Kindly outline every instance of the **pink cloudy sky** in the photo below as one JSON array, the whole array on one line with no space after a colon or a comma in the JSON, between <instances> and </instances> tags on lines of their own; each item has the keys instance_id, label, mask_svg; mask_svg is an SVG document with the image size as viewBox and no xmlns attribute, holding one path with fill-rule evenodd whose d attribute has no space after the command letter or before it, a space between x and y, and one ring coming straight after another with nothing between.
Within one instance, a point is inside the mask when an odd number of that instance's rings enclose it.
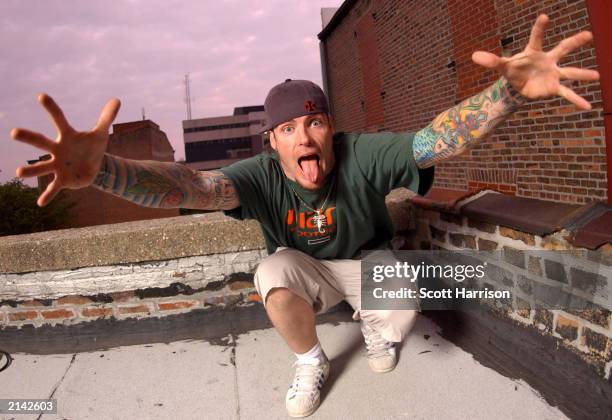
<instances>
[{"instance_id":1,"label":"pink cloudy sky","mask_svg":"<svg viewBox=\"0 0 612 420\"><path fill-rule=\"evenodd\" d=\"M262 104L269 87L287 78L303 78L322 83L317 34L321 31L320 7L339 7L343 0L226 0L184 1L162 0L114 0L110 2L67 0L1 0L0 5L0 81L0 131L3 137L0 149L0 183L14 177L16 167L42 154L33 148L10 139L9 132L12 127L30 128L55 139L55 131L46 114L36 101L37 92L48 92L60 105L75 129L91 129L107 99L118 97L123 105L115 122L141 120L141 109L166 132L175 150L176 160L184 158L181 123L186 117L183 80L185 73L191 73L192 117L197 118L231 114L235 106Z\"/></svg>"}]
</instances>

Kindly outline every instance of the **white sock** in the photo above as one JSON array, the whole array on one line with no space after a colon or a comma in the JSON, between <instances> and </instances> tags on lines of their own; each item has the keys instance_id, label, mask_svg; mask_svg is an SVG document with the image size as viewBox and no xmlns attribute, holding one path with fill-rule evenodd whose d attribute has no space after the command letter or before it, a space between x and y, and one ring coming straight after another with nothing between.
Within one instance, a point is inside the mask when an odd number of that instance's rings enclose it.
<instances>
[{"instance_id":1,"label":"white sock","mask_svg":"<svg viewBox=\"0 0 612 420\"><path fill-rule=\"evenodd\" d=\"M323 352L320 344L318 340L317 342L312 349L311 347L311 349L305 353L301 354L295 353L296 357L297 357L298 361L305 361L311 359L321 359L323 356Z\"/></svg>"}]
</instances>

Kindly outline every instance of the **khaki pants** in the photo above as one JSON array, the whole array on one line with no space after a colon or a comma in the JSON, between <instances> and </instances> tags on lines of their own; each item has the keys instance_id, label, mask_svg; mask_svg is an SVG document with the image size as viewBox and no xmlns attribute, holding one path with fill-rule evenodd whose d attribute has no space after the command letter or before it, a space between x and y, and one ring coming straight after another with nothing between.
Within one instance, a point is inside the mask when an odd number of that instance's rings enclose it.
<instances>
[{"instance_id":1,"label":"khaki pants","mask_svg":"<svg viewBox=\"0 0 612 420\"><path fill-rule=\"evenodd\" d=\"M254 278L255 285L265 305L267 296L271 289L280 287L289 289L312 305L317 314L323 313L344 299L354 308L353 320L362 319L375 329L388 341L399 342L403 340L412 328L416 319L416 310L361 310L361 262L357 260L320 260L294 249L281 247L273 254L265 258L259 265Z\"/></svg>"}]
</instances>

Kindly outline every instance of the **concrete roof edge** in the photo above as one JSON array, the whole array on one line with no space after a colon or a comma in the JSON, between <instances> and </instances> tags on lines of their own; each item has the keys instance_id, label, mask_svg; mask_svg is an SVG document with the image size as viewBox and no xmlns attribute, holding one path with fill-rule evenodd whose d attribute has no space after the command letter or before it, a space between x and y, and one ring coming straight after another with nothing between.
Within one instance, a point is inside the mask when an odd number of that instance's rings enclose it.
<instances>
[{"instance_id":1,"label":"concrete roof edge","mask_svg":"<svg viewBox=\"0 0 612 420\"><path fill-rule=\"evenodd\" d=\"M220 211L201 214L139 221L42 232L30 234L0 237L0 274L11 274L43 271L68 270L86 267L117 265L168 260L193 256L220 254L265 249L265 244L259 225L255 220L239 221L223 215ZM406 228L409 219L411 193L400 189L394 191L387 196L387 206L396 229Z\"/></svg>"},{"instance_id":2,"label":"concrete roof edge","mask_svg":"<svg viewBox=\"0 0 612 420\"><path fill-rule=\"evenodd\" d=\"M158 261L200 255L220 254L265 248L259 225L253 221L238 221L218 213L211 213L78 228L41 232L32 234L0 237L0 273L23 273L41 271L66 270L86 267L116 265L152 261Z\"/></svg>"}]
</instances>

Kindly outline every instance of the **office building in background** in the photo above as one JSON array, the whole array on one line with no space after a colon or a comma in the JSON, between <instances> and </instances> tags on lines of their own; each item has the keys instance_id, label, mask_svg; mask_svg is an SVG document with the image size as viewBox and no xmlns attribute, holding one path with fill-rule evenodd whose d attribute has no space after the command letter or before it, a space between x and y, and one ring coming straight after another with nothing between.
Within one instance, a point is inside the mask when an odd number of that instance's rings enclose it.
<instances>
[{"instance_id":1,"label":"office building in background","mask_svg":"<svg viewBox=\"0 0 612 420\"><path fill-rule=\"evenodd\" d=\"M257 106L235 107L233 115L187 120L183 120L183 132L185 147L185 164L194 170L208 170L217 169L231 164L238 161L258 154L265 150L270 150L264 135L259 133L265 124L264 109L263 105Z\"/></svg>"}]
</instances>

